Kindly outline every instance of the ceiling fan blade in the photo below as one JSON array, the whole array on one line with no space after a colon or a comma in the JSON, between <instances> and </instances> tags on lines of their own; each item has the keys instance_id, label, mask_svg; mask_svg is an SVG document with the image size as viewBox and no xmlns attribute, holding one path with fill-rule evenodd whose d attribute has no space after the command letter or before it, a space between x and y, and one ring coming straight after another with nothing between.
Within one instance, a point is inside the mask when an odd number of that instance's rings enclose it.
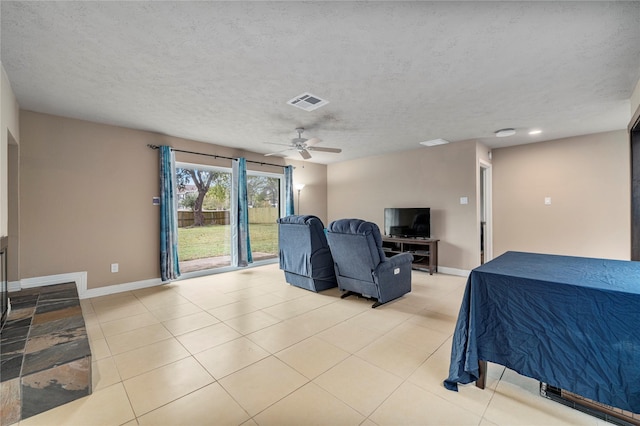
<instances>
[{"instance_id":1,"label":"ceiling fan blade","mask_svg":"<svg viewBox=\"0 0 640 426\"><path fill-rule=\"evenodd\" d=\"M264 156L271 156L276 155L289 150L290 149L284 149L286 150L282 150L270 153L264 154Z\"/></svg>"},{"instance_id":2,"label":"ceiling fan blade","mask_svg":"<svg viewBox=\"0 0 640 426\"><path fill-rule=\"evenodd\" d=\"M314 137L306 141L306 145L309 147L321 142L322 140Z\"/></svg>"},{"instance_id":3,"label":"ceiling fan blade","mask_svg":"<svg viewBox=\"0 0 640 426\"><path fill-rule=\"evenodd\" d=\"M291 144L276 143L270 142L263 142L266 144L276 145L283 146L291 146Z\"/></svg>"},{"instance_id":4,"label":"ceiling fan blade","mask_svg":"<svg viewBox=\"0 0 640 426\"><path fill-rule=\"evenodd\" d=\"M306 149L308 149L312 151L324 152L335 153L340 153L343 151L342 150L338 148L320 147L311 146Z\"/></svg>"},{"instance_id":5,"label":"ceiling fan blade","mask_svg":"<svg viewBox=\"0 0 640 426\"><path fill-rule=\"evenodd\" d=\"M301 149L303 150L299 150L299 152L303 159L309 159L312 157L306 149Z\"/></svg>"}]
</instances>

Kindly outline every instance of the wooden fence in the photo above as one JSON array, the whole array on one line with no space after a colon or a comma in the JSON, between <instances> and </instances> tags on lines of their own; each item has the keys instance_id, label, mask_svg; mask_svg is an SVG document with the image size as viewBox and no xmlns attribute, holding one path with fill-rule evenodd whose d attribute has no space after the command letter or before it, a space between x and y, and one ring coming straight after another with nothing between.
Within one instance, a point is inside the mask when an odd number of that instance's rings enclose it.
<instances>
[{"instance_id":1,"label":"wooden fence","mask_svg":"<svg viewBox=\"0 0 640 426\"><path fill-rule=\"evenodd\" d=\"M248 210L249 216L249 223L275 223L279 216L277 207L263 207L261 208L251 208ZM230 213L227 209L223 211L204 211L203 213L205 225L226 225L230 224ZM191 211L178 211L178 227L186 227L193 226L194 220L194 213Z\"/></svg>"}]
</instances>

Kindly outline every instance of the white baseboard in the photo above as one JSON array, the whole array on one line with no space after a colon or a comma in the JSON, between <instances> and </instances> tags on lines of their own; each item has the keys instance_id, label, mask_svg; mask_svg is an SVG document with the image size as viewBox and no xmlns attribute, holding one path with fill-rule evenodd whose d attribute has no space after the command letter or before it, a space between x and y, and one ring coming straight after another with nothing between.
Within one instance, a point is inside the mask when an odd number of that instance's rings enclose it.
<instances>
[{"instance_id":1,"label":"white baseboard","mask_svg":"<svg viewBox=\"0 0 640 426\"><path fill-rule=\"evenodd\" d=\"M159 278L140 281L113 285L91 289L87 289L87 272L81 272L69 273L23 279L18 282L13 282L9 283L9 291L15 291L23 289L72 282L76 283L79 298L83 299L113 294L117 293L151 287L163 284L162 280Z\"/></svg>"},{"instance_id":2,"label":"white baseboard","mask_svg":"<svg viewBox=\"0 0 640 426\"><path fill-rule=\"evenodd\" d=\"M9 282L8 283L8 292L12 292L21 290L21 285L20 281L11 281Z\"/></svg>"},{"instance_id":3,"label":"white baseboard","mask_svg":"<svg viewBox=\"0 0 640 426\"><path fill-rule=\"evenodd\" d=\"M79 295L80 299L90 298L114 294L127 291L131 291L165 284L159 277L155 279L152 279L134 282L113 285L86 290L83 295Z\"/></svg>"},{"instance_id":4,"label":"white baseboard","mask_svg":"<svg viewBox=\"0 0 640 426\"><path fill-rule=\"evenodd\" d=\"M445 274L458 276L467 277L469 276L471 271L454 268L439 266L438 267L438 272L441 273Z\"/></svg>"},{"instance_id":5,"label":"white baseboard","mask_svg":"<svg viewBox=\"0 0 640 426\"><path fill-rule=\"evenodd\" d=\"M21 279L20 284L20 288L24 289L71 282L75 282L79 296L81 299L83 294L87 291L87 271L82 272L78 272L61 274L39 277Z\"/></svg>"}]
</instances>

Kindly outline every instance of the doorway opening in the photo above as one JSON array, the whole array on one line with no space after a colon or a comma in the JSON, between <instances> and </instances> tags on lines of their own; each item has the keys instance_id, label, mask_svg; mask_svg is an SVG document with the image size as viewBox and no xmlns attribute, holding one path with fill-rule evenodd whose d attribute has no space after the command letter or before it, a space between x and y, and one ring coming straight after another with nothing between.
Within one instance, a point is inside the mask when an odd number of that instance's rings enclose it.
<instances>
[{"instance_id":1,"label":"doorway opening","mask_svg":"<svg viewBox=\"0 0 640 426\"><path fill-rule=\"evenodd\" d=\"M631 261L640 261L640 108L639 106L629 126L630 138L631 164Z\"/></svg>"},{"instance_id":2,"label":"doorway opening","mask_svg":"<svg viewBox=\"0 0 640 426\"><path fill-rule=\"evenodd\" d=\"M484 264L493 258L492 245L492 169L491 163L480 160L480 173L479 177L480 183L480 210L479 214L480 220L480 264Z\"/></svg>"}]
</instances>

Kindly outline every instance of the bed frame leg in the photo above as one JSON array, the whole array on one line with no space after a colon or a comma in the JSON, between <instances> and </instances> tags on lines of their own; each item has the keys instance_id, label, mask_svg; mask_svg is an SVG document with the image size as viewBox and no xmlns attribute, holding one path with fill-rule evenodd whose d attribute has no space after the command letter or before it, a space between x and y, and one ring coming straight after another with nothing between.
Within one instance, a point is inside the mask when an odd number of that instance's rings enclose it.
<instances>
[{"instance_id":1,"label":"bed frame leg","mask_svg":"<svg viewBox=\"0 0 640 426\"><path fill-rule=\"evenodd\" d=\"M480 360L478 361L479 369L479 377L477 381L476 382L476 386L480 389L485 389L486 381L487 365L487 361Z\"/></svg>"}]
</instances>

